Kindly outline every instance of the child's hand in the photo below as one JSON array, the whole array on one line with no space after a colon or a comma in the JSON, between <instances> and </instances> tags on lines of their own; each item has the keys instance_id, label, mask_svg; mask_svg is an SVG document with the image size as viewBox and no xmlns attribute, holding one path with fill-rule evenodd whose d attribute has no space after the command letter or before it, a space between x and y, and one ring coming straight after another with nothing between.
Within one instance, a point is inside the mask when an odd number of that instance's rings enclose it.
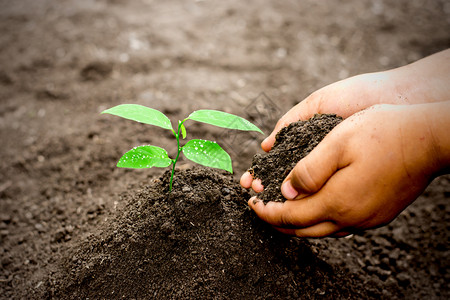
<instances>
[{"instance_id":1,"label":"child's hand","mask_svg":"<svg viewBox=\"0 0 450 300\"><path fill-rule=\"evenodd\" d=\"M434 118L446 118L450 113L450 101L435 104L413 105L378 105L348 118L331 131L319 145L307 156L299 162L282 184L282 193L288 199L285 203L269 202L266 206L261 200L251 199L249 204L259 217L269 223L282 232L303 237L342 236L358 230L380 226L388 223L421 194L435 173L449 162L450 142L444 127L450 124L440 124L436 130Z\"/></svg>"},{"instance_id":2,"label":"child's hand","mask_svg":"<svg viewBox=\"0 0 450 300\"><path fill-rule=\"evenodd\" d=\"M291 109L279 120L271 134L261 144L262 149L267 152L272 148L278 131L291 123L300 120L307 120L317 113L333 113L345 118L376 104L411 104L430 103L449 100L450 96L449 84L450 80L450 49L433 55L406 66L384 72L365 74L346 79L327 86L315 92ZM252 187L256 192L260 192L264 189L259 180L253 180L251 174L247 172L241 176L241 185L246 188Z\"/></svg>"},{"instance_id":3,"label":"child's hand","mask_svg":"<svg viewBox=\"0 0 450 300\"><path fill-rule=\"evenodd\" d=\"M363 74L334 83L316 91L291 109L279 120L271 134L261 144L263 150L268 152L274 144L276 134L281 128L299 120L306 120L319 113L331 113L346 118L375 104L416 104L436 102L449 100L450 64L450 50L445 50L406 66L383 72Z\"/></svg>"},{"instance_id":4,"label":"child's hand","mask_svg":"<svg viewBox=\"0 0 450 300\"><path fill-rule=\"evenodd\" d=\"M319 113L325 114L332 113L345 118L370 106L380 103L380 99L396 99L390 82L393 76L391 73L386 72L382 73L376 73L359 75L327 86L315 92L288 111L285 115L280 118L271 134L261 143L262 149L267 152L271 149L275 141L275 137L279 130L293 122L300 120L306 120ZM257 192L263 191L263 187L258 179L254 180L249 172L245 172L241 178L241 185L246 188L251 188Z\"/></svg>"},{"instance_id":5,"label":"child's hand","mask_svg":"<svg viewBox=\"0 0 450 300\"><path fill-rule=\"evenodd\" d=\"M288 111L285 115L280 118L271 134L261 143L262 149L267 152L271 149L275 141L275 137L279 130L293 122L300 120L306 120L319 113L333 113L339 116L346 118L372 105L381 103L381 99L392 99L386 102L392 103L396 102L395 90L391 82L394 75L388 72L379 73L364 74L331 84L315 92ZM264 189L259 179L254 180L249 172L245 172L241 178L241 185L246 188L252 187L256 192L260 192Z\"/></svg>"}]
</instances>

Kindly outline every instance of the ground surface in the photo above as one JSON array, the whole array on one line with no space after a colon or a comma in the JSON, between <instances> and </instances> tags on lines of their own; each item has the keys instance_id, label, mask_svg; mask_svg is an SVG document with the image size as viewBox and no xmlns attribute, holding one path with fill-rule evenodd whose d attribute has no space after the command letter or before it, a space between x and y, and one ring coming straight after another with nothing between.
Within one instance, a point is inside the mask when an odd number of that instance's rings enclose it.
<instances>
[{"instance_id":1,"label":"ground surface","mask_svg":"<svg viewBox=\"0 0 450 300\"><path fill-rule=\"evenodd\" d=\"M219 109L250 118L268 133L279 116L311 92L327 84L352 75L400 66L442 49L449 47L450 7L446 1L296 1L127 1L117 0L9 1L1 0L0 5L0 155L0 298L16 298L43 290L45 279L71 247L90 234L99 232L97 228L115 218L115 213L125 205L119 195L128 191L128 187L161 174L162 170L129 171L115 168L115 163L123 152L137 145L150 143L173 150L173 139L164 130L98 114L101 110L120 103L138 103L162 110L174 121L199 108ZM362 288L379 287L367 296L381 294L385 285L397 291L394 296L412 298L449 298L449 232L450 210L447 204L450 190L448 176L434 182L424 194L389 226L346 239L308 240L314 256L332 267L354 275ZM204 125L188 122L188 136L216 140L231 152L236 176L247 169L262 137L255 135L232 134ZM188 168L188 163L182 160L179 167Z\"/></svg>"},{"instance_id":2,"label":"ground surface","mask_svg":"<svg viewBox=\"0 0 450 300\"><path fill-rule=\"evenodd\" d=\"M354 297L382 296L383 291L391 296L398 292L392 286L384 287L368 282L363 290L360 279L319 259L308 240L293 239L277 232L258 218L246 205L250 196L228 173L197 167L176 172L173 192L167 194L169 171L162 178L143 183L121 199L128 203L114 219L104 223L101 229L65 253L60 267L49 276L49 280L44 283L44 293L36 295L37 298L75 299L107 299L113 297L128 299L295 299L300 297L309 298L326 295L335 299Z\"/></svg>"}]
</instances>

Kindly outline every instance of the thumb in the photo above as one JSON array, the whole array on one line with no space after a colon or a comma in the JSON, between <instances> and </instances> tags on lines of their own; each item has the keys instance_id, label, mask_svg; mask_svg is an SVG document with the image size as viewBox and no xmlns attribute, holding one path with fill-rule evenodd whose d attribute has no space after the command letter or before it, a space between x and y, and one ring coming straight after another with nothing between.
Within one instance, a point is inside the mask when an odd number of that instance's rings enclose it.
<instances>
[{"instance_id":1,"label":"thumb","mask_svg":"<svg viewBox=\"0 0 450 300\"><path fill-rule=\"evenodd\" d=\"M281 187L281 191L284 197L289 200L303 198L305 194L311 194L317 192L337 170L346 166L342 158L343 149L338 139L333 137L333 131L331 131L329 135L314 149L305 157L298 162L294 168L285 179Z\"/></svg>"}]
</instances>

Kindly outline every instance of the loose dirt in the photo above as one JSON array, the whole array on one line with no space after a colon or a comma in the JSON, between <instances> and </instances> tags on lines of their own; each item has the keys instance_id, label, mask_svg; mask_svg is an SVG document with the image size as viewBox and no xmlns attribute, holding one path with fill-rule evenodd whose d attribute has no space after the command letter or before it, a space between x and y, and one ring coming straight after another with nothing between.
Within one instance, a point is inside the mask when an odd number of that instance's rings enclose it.
<instances>
[{"instance_id":1,"label":"loose dirt","mask_svg":"<svg viewBox=\"0 0 450 300\"><path fill-rule=\"evenodd\" d=\"M306 121L300 121L292 123L279 131L276 136L276 140L271 150L268 154L256 154L253 158L252 164L249 171L255 178L260 179L265 190L257 196L266 203L269 201L284 202L285 199L281 193L281 185L284 179L301 159L311 152L335 126L341 122L342 118L335 115L317 115Z\"/></svg>"},{"instance_id":2,"label":"loose dirt","mask_svg":"<svg viewBox=\"0 0 450 300\"><path fill-rule=\"evenodd\" d=\"M247 200L251 197L228 173L197 167L177 172L172 193L168 193L169 171L151 183L121 197L127 204L111 221L104 224L98 233L91 235L64 255L62 269L55 273L46 284L45 298L70 299L88 298L93 299L105 298L170 299L286 299L328 297L335 298L367 298L369 286L381 296L380 291L395 292L393 286L387 287L367 285L339 268L335 268L317 257L308 241L289 237L278 233L257 218L248 208Z\"/></svg>"}]
</instances>

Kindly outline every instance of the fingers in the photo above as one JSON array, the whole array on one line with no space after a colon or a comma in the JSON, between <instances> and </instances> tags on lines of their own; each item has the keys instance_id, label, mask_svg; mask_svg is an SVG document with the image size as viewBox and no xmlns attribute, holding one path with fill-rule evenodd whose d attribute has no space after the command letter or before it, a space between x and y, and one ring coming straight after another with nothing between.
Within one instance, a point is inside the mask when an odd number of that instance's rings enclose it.
<instances>
[{"instance_id":1,"label":"fingers","mask_svg":"<svg viewBox=\"0 0 450 300\"><path fill-rule=\"evenodd\" d=\"M247 170L241 177L240 182L241 186L245 188L249 188L251 187L254 191L258 193L263 191L264 189L263 185L261 184L261 180L259 179L253 179L253 177Z\"/></svg>"},{"instance_id":2,"label":"fingers","mask_svg":"<svg viewBox=\"0 0 450 300\"><path fill-rule=\"evenodd\" d=\"M261 219L274 226L279 227L306 227L314 225L328 219L328 214L327 207L319 200L310 201L307 199L293 201L279 202L269 202L265 204L260 200L253 197L248 201L249 205Z\"/></svg>"},{"instance_id":3,"label":"fingers","mask_svg":"<svg viewBox=\"0 0 450 300\"><path fill-rule=\"evenodd\" d=\"M316 238L329 236L338 238L347 236L353 233L347 230L350 228L345 228L333 221L327 221L325 217L326 214L320 214L320 208L317 212L321 217L317 219L312 219L310 215L308 219L301 222L297 219L291 221L290 223L289 217L283 217L282 215L276 216L277 212L273 212L272 216L268 211L276 209L280 211L279 205L271 206L276 202L270 202L265 205L259 200L255 198L250 199L249 204L255 211L259 217L273 225L275 229L285 234L292 235L299 237L303 237ZM303 228L289 228L289 227L297 226ZM298 218L300 216L295 214L294 218ZM294 203L290 201L284 203ZM297 200L301 202L305 200ZM266 216L265 220L262 216ZM270 206L267 209L266 206Z\"/></svg>"},{"instance_id":4,"label":"fingers","mask_svg":"<svg viewBox=\"0 0 450 300\"><path fill-rule=\"evenodd\" d=\"M291 123L301 120L306 120L312 117L315 113L319 113L319 104L318 97L314 96L317 94L313 94L289 110L285 115L280 118L271 134L264 140L261 144L262 149L266 152L270 151L275 141L275 137L278 132L279 131Z\"/></svg>"},{"instance_id":5,"label":"fingers","mask_svg":"<svg viewBox=\"0 0 450 300\"><path fill-rule=\"evenodd\" d=\"M245 188L250 188L252 184L253 178L251 174L247 171L241 176L240 181L240 185Z\"/></svg>"},{"instance_id":6,"label":"fingers","mask_svg":"<svg viewBox=\"0 0 450 300\"><path fill-rule=\"evenodd\" d=\"M290 123L295 122L299 120L297 116L293 113L291 113L292 109L289 112L283 116L277 123L274 129L270 135L265 139L261 142L261 147L265 152L269 152L271 149L275 141L276 134L283 128L289 125Z\"/></svg>"},{"instance_id":7,"label":"fingers","mask_svg":"<svg viewBox=\"0 0 450 300\"><path fill-rule=\"evenodd\" d=\"M343 160L342 155L342 151L338 137L334 136L327 136L317 147L301 160L300 160L284 181L281 187L281 191L284 197L289 200L301 198L308 194L316 193L338 169L345 167L348 163Z\"/></svg>"},{"instance_id":8,"label":"fingers","mask_svg":"<svg viewBox=\"0 0 450 300\"><path fill-rule=\"evenodd\" d=\"M308 227L298 228L286 228L277 226L272 223L275 229L282 233L299 237L317 238L330 236L338 238L347 236L353 233L344 229L336 223L331 221L325 221L321 222L319 220L316 224L310 225L304 225ZM306 222L302 224L307 224L316 222L318 220L310 220L310 222ZM292 226L295 224L286 224L285 222L284 226ZM255 199L251 199L252 205ZM298 220L292 223L295 223L299 224ZM252 207L255 207L259 204L257 203ZM264 205L263 203L258 205ZM267 204L274 203L270 202ZM260 200L256 202L261 202Z\"/></svg>"},{"instance_id":9,"label":"fingers","mask_svg":"<svg viewBox=\"0 0 450 300\"><path fill-rule=\"evenodd\" d=\"M254 179L251 186L252 186L252 189L257 193L263 192L264 188L262 184L260 179Z\"/></svg>"},{"instance_id":10,"label":"fingers","mask_svg":"<svg viewBox=\"0 0 450 300\"><path fill-rule=\"evenodd\" d=\"M294 235L298 237L322 237L331 236L338 232L340 228L334 223L329 221L325 221L305 228L295 229L290 229L275 227L275 229L285 234Z\"/></svg>"},{"instance_id":11,"label":"fingers","mask_svg":"<svg viewBox=\"0 0 450 300\"><path fill-rule=\"evenodd\" d=\"M345 231L339 231L337 232L332 234L331 236L334 237L339 238L348 236L352 234L353 234L353 233Z\"/></svg>"}]
</instances>

